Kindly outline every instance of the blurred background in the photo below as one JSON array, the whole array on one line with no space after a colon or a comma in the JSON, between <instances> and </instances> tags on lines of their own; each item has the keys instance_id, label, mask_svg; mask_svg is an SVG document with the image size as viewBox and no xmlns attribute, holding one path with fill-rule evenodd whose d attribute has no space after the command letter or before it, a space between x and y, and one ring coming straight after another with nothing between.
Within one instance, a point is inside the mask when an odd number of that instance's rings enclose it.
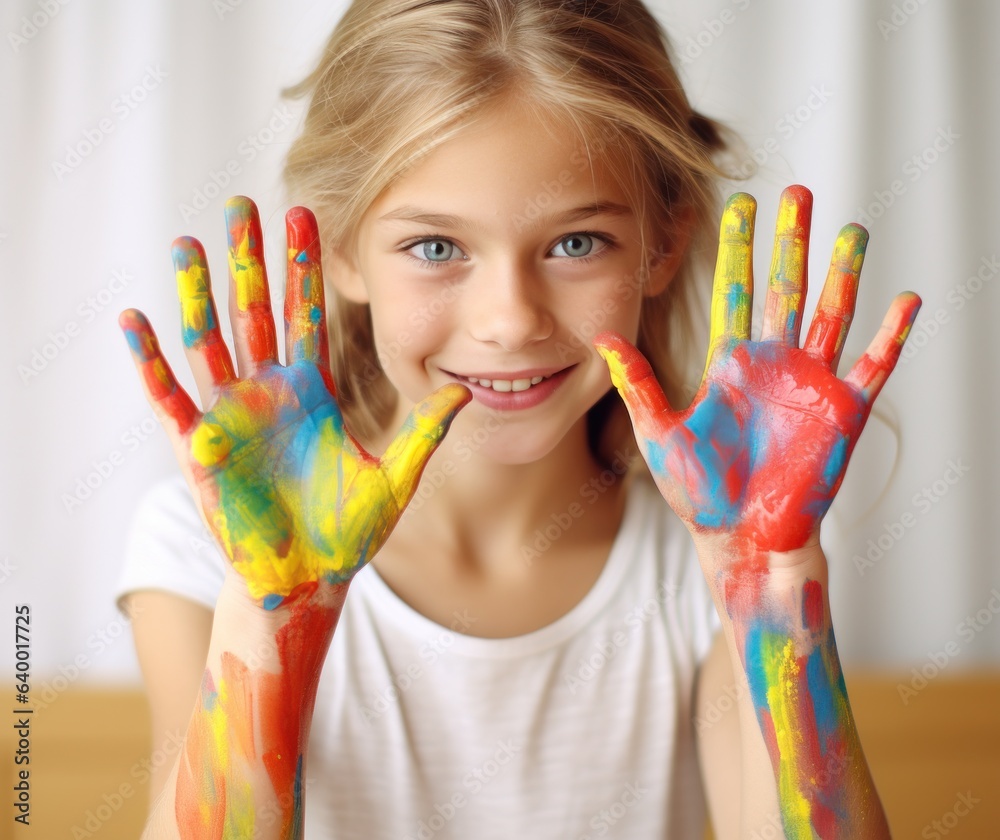
<instances>
[{"instance_id":1,"label":"blurred background","mask_svg":"<svg viewBox=\"0 0 1000 840\"><path fill-rule=\"evenodd\" d=\"M142 395L115 317L130 305L147 312L186 385L169 248L174 237L190 233L204 242L217 278L225 277L223 203L230 194L249 194L260 206L269 253L281 257L286 199L278 176L284 152L297 132L303 104L282 99L280 91L309 72L346 3L179 0L149 3L11 0L0 9L0 261L6 301L0 309L3 501L0 507L0 600L11 625L16 605L31 605L31 698L38 708L33 765L54 780L91 779L64 808L70 821L36 836L136 836L129 820L143 809L141 784L120 788L152 754L129 733L142 728L139 676L127 621L111 602L131 515L147 487L176 469L172 453ZM979 753L997 752L998 702L989 674L1000 667L1000 578L995 519L1000 490L1000 449L996 441L1000 363L992 331L1000 313L1000 56L995 48L1000 6L985 1L857 0L838 4L791 4L757 0L650 2L671 36L683 79L696 108L732 127L746 143L737 165L749 178L738 185L758 198L756 273L759 286L767 276L777 201L783 186L801 182L814 192L811 314L839 227L857 220L872 233L856 316L841 370L865 350L895 292L912 288L925 301L903 358L856 450L843 488L825 524L836 626L845 668L880 711L869 727L895 733L886 754L901 750L909 737L892 727L923 714L940 717L942 744L963 744L959 753L935 762L952 774L915 804L914 831L950 815L967 786L999 798L1000 770ZM124 769L88 772L94 744L77 741L83 735L123 746ZM984 836L987 804L950 826L951 836ZM42 826L55 785L38 781L31 796ZM872 759L881 788L914 788ZM14 682L14 644L0 652L0 682ZM280 258L271 268L274 300L282 300ZM935 700L964 680L965 687L940 707ZM16 745L0 742L5 773ZM0 838L14 824L2 816Z\"/></svg>"}]
</instances>

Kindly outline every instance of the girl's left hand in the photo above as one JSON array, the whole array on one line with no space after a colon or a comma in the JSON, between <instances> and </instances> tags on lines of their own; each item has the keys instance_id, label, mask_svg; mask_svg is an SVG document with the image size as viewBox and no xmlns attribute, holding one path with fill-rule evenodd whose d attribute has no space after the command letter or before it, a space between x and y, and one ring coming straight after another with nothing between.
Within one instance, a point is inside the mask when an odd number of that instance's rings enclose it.
<instances>
[{"instance_id":1,"label":"girl's left hand","mask_svg":"<svg viewBox=\"0 0 1000 840\"><path fill-rule=\"evenodd\" d=\"M627 405L639 445L663 496L700 543L721 538L742 557L794 550L818 539L818 526L842 482L848 460L878 394L895 365L921 302L912 291L896 296L875 339L842 381L835 373L854 310L858 281L869 235L855 223L841 229L818 306L803 347L799 347L802 306L806 296L807 259L812 197L806 188L794 185L782 193L761 338L750 340L752 297L752 244L756 202L742 192L730 197L723 214L711 309L711 331L708 361L700 387L688 409L673 411L645 358L619 333L601 333L593 343L609 365L612 380Z\"/></svg>"}]
</instances>

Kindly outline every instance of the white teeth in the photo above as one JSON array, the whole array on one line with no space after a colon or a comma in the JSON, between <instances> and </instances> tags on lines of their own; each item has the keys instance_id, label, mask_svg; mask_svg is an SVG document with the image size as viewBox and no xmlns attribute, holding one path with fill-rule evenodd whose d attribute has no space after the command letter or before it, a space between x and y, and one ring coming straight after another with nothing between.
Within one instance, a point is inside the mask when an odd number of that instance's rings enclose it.
<instances>
[{"instance_id":1,"label":"white teeth","mask_svg":"<svg viewBox=\"0 0 1000 840\"><path fill-rule=\"evenodd\" d=\"M467 381L503 393L524 391L548 378L543 376L533 376L535 377L512 380L497 379L493 380L471 377L466 377Z\"/></svg>"}]
</instances>

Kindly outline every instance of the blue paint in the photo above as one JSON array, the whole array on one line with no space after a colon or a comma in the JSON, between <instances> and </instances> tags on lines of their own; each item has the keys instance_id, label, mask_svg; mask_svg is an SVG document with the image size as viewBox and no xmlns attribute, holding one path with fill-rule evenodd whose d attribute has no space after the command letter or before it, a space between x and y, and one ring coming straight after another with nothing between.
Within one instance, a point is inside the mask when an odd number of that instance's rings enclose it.
<instances>
[{"instance_id":1,"label":"blue paint","mask_svg":"<svg viewBox=\"0 0 1000 840\"><path fill-rule=\"evenodd\" d=\"M303 250L296 256L295 261L299 263L306 263L308 260L307 251Z\"/></svg>"},{"instance_id":2,"label":"blue paint","mask_svg":"<svg viewBox=\"0 0 1000 840\"><path fill-rule=\"evenodd\" d=\"M210 673L206 671L203 676L201 689L202 697L202 704L204 709L210 712L213 711L218 701L218 694L214 687Z\"/></svg>"},{"instance_id":3,"label":"blue paint","mask_svg":"<svg viewBox=\"0 0 1000 840\"><path fill-rule=\"evenodd\" d=\"M759 711L768 709L767 695L768 683L764 659L764 647L765 635L770 635L759 622L755 622L748 630L746 638L745 662L749 687L755 708Z\"/></svg>"},{"instance_id":4,"label":"blue paint","mask_svg":"<svg viewBox=\"0 0 1000 840\"><path fill-rule=\"evenodd\" d=\"M820 647L818 645L809 656L806 665L807 680L815 718L820 748L825 755L828 741L835 736L839 728L835 701L831 689L831 683L824 664Z\"/></svg>"},{"instance_id":5,"label":"blue paint","mask_svg":"<svg viewBox=\"0 0 1000 840\"><path fill-rule=\"evenodd\" d=\"M668 472L665 467L666 455L666 450L660 442L655 440L647 440L645 455L648 465L653 474L665 474Z\"/></svg>"},{"instance_id":6,"label":"blue paint","mask_svg":"<svg viewBox=\"0 0 1000 840\"><path fill-rule=\"evenodd\" d=\"M832 447L823 471L822 477L825 488L832 488L844 467L847 455L847 451L848 437L842 436Z\"/></svg>"},{"instance_id":7,"label":"blue paint","mask_svg":"<svg viewBox=\"0 0 1000 840\"><path fill-rule=\"evenodd\" d=\"M285 597L278 594L267 594L263 600L263 605L266 610L272 610L280 606Z\"/></svg>"},{"instance_id":8,"label":"blue paint","mask_svg":"<svg viewBox=\"0 0 1000 840\"><path fill-rule=\"evenodd\" d=\"M732 323L736 318L741 306L745 307L749 305L749 297L744 286L739 284L731 284L726 295L727 301L727 322Z\"/></svg>"},{"instance_id":9,"label":"blue paint","mask_svg":"<svg viewBox=\"0 0 1000 840\"><path fill-rule=\"evenodd\" d=\"M303 836L303 812L302 781L303 755L300 753L297 760L295 777L293 788L293 812L289 835L291 837L299 837Z\"/></svg>"},{"instance_id":10,"label":"blue paint","mask_svg":"<svg viewBox=\"0 0 1000 840\"><path fill-rule=\"evenodd\" d=\"M205 314L205 325L203 329L199 329L195 327L182 327L182 333L185 347L192 348L196 347L199 341L209 332L216 328L215 314L211 306L206 305L204 308Z\"/></svg>"},{"instance_id":11,"label":"blue paint","mask_svg":"<svg viewBox=\"0 0 1000 840\"><path fill-rule=\"evenodd\" d=\"M708 392L683 425L691 434L691 445L695 462L706 465L699 486L687 487L694 506L698 511L695 515L695 523L712 528L723 528L735 523L738 512L738 499L729 498L726 478L744 452L740 425L732 409L720 395L718 386L714 383L709 386Z\"/></svg>"},{"instance_id":12,"label":"blue paint","mask_svg":"<svg viewBox=\"0 0 1000 840\"><path fill-rule=\"evenodd\" d=\"M133 352L141 357L143 361L149 360L148 359L143 348L141 338L138 332L133 330L125 330L126 339L130 348Z\"/></svg>"}]
</instances>

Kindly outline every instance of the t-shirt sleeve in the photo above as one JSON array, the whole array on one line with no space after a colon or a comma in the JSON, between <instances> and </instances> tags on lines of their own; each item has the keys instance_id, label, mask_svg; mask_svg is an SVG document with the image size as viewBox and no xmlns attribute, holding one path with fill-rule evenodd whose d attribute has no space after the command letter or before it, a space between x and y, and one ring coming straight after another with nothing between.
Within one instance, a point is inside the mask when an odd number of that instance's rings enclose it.
<instances>
[{"instance_id":1,"label":"t-shirt sleeve","mask_svg":"<svg viewBox=\"0 0 1000 840\"><path fill-rule=\"evenodd\" d=\"M177 475L158 482L147 491L135 512L126 542L124 562L114 593L116 605L122 611L122 598L131 592L150 589L168 591L214 609L225 576L226 562L213 537L204 526L183 476Z\"/></svg>"}]
</instances>

